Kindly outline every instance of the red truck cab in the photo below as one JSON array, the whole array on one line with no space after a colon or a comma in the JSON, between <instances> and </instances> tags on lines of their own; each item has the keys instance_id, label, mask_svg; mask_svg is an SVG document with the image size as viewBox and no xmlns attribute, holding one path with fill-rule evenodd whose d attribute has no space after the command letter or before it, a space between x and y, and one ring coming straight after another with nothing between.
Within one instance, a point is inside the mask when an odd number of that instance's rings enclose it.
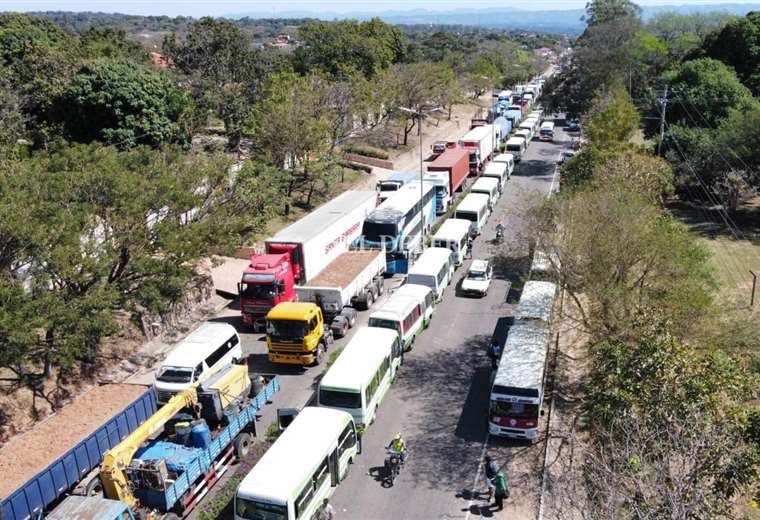
<instances>
[{"instance_id":1,"label":"red truck cab","mask_svg":"<svg viewBox=\"0 0 760 520\"><path fill-rule=\"evenodd\" d=\"M269 253L251 256L250 263L243 273L241 281L238 286L243 323L256 329L264 325L266 316L270 309L282 302L296 301L295 281L290 252Z\"/></svg>"}]
</instances>

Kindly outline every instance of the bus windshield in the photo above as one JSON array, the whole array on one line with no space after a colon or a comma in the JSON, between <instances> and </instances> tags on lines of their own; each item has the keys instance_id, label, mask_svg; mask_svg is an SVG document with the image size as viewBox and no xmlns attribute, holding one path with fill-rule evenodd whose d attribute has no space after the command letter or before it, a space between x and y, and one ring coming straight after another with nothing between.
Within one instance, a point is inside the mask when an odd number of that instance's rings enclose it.
<instances>
[{"instance_id":1,"label":"bus windshield","mask_svg":"<svg viewBox=\"0 0 760 520\"><path fill-rule=\"evenodd\" d=\"M361 394L355 392L332 390L324 389L320 389L319 398L319 404L323 406L339 408L360 409L362 408Z\"/></svg>"},{"instance_id":2,"label":"bus windshield","mask_svg":"<svg viewBox=\"0 0 760 520\"><path fill-rule=\"evenodd\" d=\"M365 221L362 234L364 240L372 242L381 242L385 240L391 241L395 239L398 233L396 224L392 223L380 223Z\"/></svg>"},{"instance_id":3,"label":"bus windshield","mask_svg":"<svg viewBox=\"0 0 760 520\"><path fill-rule=\"evenodd\" d=\"M519 152L521 151L521 147L520 145L516 145L512 144L514 145L507 145L506 150L509 151L514 151Z\"/></svg>"},{"instance_id":4,"label":"bus windshield","mask_svg":"<svg viewBox=\"0 0 760 520\"><path fill-rule=\"evenodd\" d=\"M535 404L517 403L509 402L501 400L491 400L491 414L500 417L504 417L514 419L538 419L539 413L539 405Z\"/></svg>"},{"instance_id":5,"label":"bus windshield","mask_svg":"<svg viewBox=\"0 0 760 520\"><path fill-rule=\"evenodd\" d=\"M267 320L266 327L267 333L273 341L293 340L297 341L301 341L309 332L307 323L303 321L293 320Z\"/></svg>"},{"instance_id":6,"label":"bus windshield","mask_svg":"<svg viewBox=\"0 0 760 520\"><path fill-rule=\"evenodd\" d=\"M400 333L399 322L391 320L370 317L368 324L369 327L374 327L390 329Z\"/></svg>"},{"instance_id":7,"label":"bus windshield","mask_svg":"<svg viewBox=\"0 0 760 520\"><path fill-rule=\"evenodd\" d=\"M288 520L287 506L266 503L245 499L240 497L236 497L235 512L238 517L248 520Z\"/></svg>"}]
</instances>

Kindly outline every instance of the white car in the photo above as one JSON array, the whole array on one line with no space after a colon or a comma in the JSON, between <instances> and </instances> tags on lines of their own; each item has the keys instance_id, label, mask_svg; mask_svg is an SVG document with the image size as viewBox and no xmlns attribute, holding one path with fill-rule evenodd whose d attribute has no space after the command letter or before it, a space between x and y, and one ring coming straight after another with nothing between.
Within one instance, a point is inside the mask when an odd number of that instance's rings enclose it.
<instances>
[{"instance_id":1,"label":"white car","mask_svg":"<svg viewBox=\"0 0 760 520\"><path fill-rule=\"evenodd\" d=\"M493 269L491 263L486 260L473 260L468 271L466 276L463 280L461 286L461 290L464 295L469 295L486 296L493 276Z\"/></svg>"}]
</instances>

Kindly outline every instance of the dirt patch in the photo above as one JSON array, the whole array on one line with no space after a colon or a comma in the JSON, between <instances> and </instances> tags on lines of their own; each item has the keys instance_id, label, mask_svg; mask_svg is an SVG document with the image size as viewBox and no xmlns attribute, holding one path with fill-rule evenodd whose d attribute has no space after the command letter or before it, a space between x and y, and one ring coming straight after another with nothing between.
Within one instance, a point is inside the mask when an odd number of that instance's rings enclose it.
<instances>
[{"instance_id":1,"label":"dirt patch","mask_svg":"<svg viewBox=\"0 0 760 520\"><path fill-rule=\"evenodd\" d=\"M18 436L0 448L0 473L4 476L0 482L0 496L7 496L43 469L53 460L63 454L147 391L145 386L135 385L111 384L95 387L80 395L64 407L59 412L40 423L32 430Z\"/></svg>"}]
</instances>

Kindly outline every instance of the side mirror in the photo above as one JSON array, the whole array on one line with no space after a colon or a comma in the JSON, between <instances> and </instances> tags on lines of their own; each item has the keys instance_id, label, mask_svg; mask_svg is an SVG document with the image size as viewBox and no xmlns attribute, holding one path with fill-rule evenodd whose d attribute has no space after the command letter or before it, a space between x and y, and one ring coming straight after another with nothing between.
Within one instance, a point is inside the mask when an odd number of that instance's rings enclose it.
<instances>
[{"instance_id":1,"label":"side mirror","mask_svg":"<svg viewBox=\"0 0 760 520\"><path fill-rule=\"evenodd\" d=\"M540 416L543 416L541 417L545 416L545 411L546 410L542 409L540 411Z\"/></svg>"}]
</instances>

